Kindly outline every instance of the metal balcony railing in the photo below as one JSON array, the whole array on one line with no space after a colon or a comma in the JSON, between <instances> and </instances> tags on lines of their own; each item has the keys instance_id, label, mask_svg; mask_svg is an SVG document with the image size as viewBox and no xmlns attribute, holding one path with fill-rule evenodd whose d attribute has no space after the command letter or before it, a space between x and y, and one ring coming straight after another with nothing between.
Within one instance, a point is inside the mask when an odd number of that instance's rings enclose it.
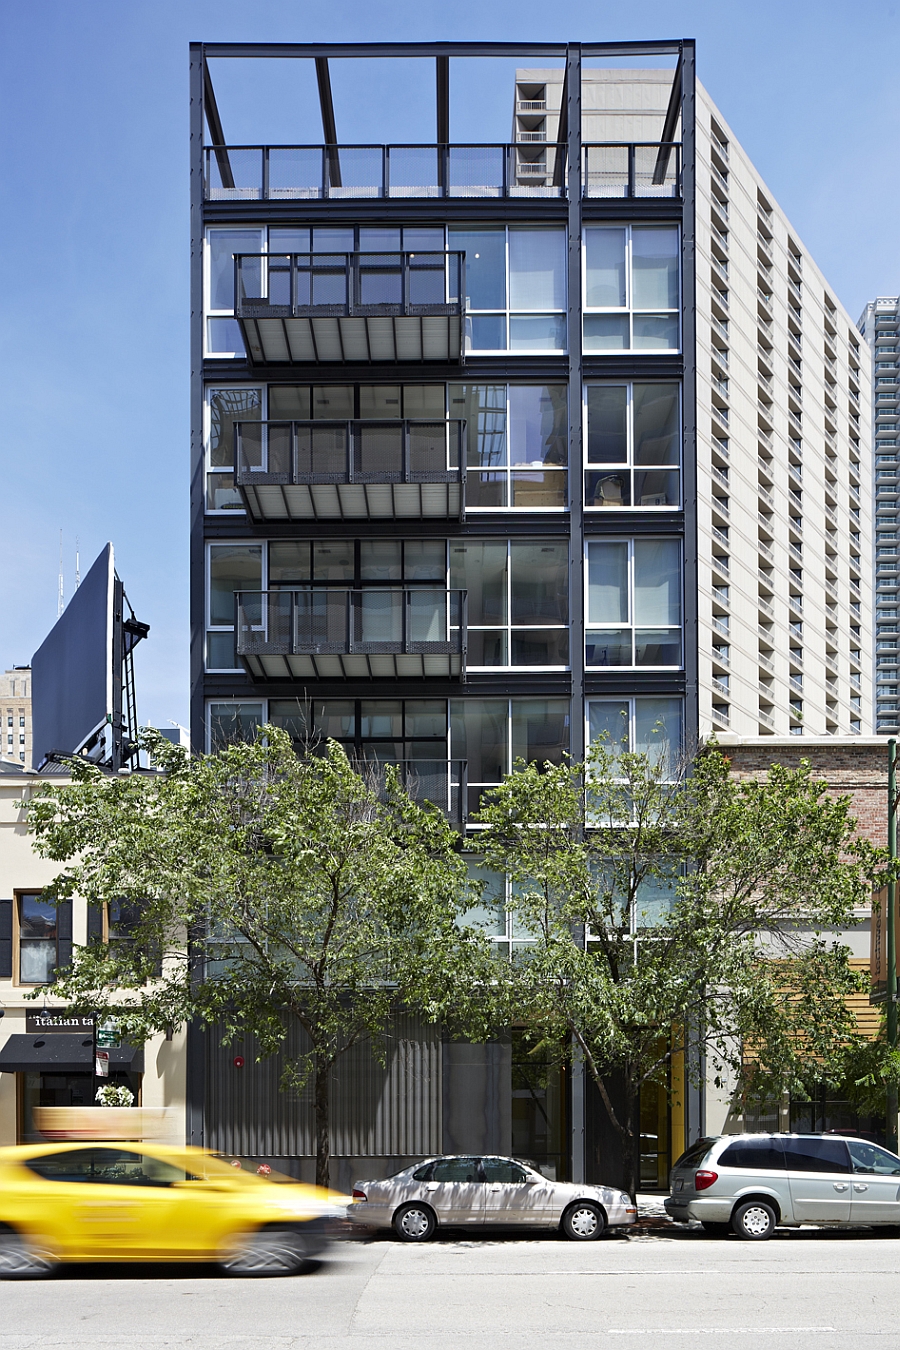
<instances>
[{"instance_id":1,"label":"metal balcony railing","mask_svg":"<svg viewBox=\"0 0 900 1350\"><path fill-rule=\"evenodd\" d=\"M235 424L235 480L251 519L261 521L399 519L463 519L465 478L465 421L460 419L432 420L404 420L241 422Z\"/></svg>"},{"instance_id":2,"label":"metal balcony railing","mask_svg":"<svg viewBox=\"0 0 900 1350\"><path fill-rule=\"evenodd\" d=\"M405 145L218 146L205 148L205 196L207 201L282 201L394 199L488 198L544 196L563 197L566 191L565 145L548 146L542 182L521 182L517 172L517 150L514 144L454 145Z\"/></svg>"},{"instance_id":3,"label":"metal balcony railing","mask_svg":"<svg viewBox=\"0 0 900 1350\"><path fill-rule=\"evenodd\" d=\"M466 643L466 592L438 587L372 587L355 589L309 587L236 593L236 653L256 679L437 677L457 679L464 678Z\"/></svg>"},{"instance_id":4,"label":"metal balcony railing","mask_svg":"<svg viewBox=\"0 0 900 1350\"><path fill-rule=\"evenodd\" d=\"M264 363L303 362L463 360L464 310L464 252L390 252L386 253L308 253L235 255L236 316L241 324L251 360Z\"/></svg>"},{"instance_id":5,"label":"metal balcony railing","mask_svg":"<svg viewBox=\"0 0 900 1350\"><path fill-rule=\"evenodd\" d=\"M587 198L651 197L676 198L681 197L681 145L674 142L658 143L596 143L583 146L583 195Z\"/></svg>"}]
</instances>

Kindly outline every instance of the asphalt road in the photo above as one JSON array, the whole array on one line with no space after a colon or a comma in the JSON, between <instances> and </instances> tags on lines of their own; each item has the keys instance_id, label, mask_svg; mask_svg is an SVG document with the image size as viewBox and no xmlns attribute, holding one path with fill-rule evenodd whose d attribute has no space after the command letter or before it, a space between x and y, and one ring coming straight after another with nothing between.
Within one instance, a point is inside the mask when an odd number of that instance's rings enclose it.
<instances>
[{"instance_id":1,"label":"asphalt road","mask_svg":"<svg viewBox=\"0 0 900 1350\"><path fill-rule=\"evenodd\" d=\"M311 1274L283 1279L229 1279L205 1268L104 1266L66 1269L43 1281L0 1284L0 1350L302 1350L423 1350L535 1350L560 1346L723 1350L747 1344L774 1350L884 1350L900 1343L900 1240L863 1232L785 1231L766 1244L754 1244L671 1228L576 1245L552 1236L504 1238L446 1234L429 1246L409 1247L388 1238L337 1245Z\"/></svg>"}]
</instances>

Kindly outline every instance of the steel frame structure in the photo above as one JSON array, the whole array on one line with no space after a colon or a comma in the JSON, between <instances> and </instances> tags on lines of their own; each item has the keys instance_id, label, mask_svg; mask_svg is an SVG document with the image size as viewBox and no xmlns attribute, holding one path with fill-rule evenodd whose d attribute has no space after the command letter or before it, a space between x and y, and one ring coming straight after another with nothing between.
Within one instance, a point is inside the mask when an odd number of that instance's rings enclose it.
<instances>
[{"instance_id":1,"label":"steel frame structure","mask_svg":"<svg viewBox=\"0 0 900 1350\"><path fill-rule=\"evenodd\" d=\"M264 691L243 674L207 674L204 669L206 543L257 538L396 537L396 522L335 520L274 523L205 515L203 419L205 386L215 382L285 380L285 368L203 358L203 243L206 226L258 223L465 224L524 221L565 225L568 251L568 350L565 356L466 356L466 378L496 382L534 378L569 384L569 512L551 516L506 511L451 520L402 521L404 537L555 536L569 540L570 674L511 672L469 675L462 696L566 697L571 700L571 753L576 759L584 753L585 699L593 695L671 694L683 697L688 742L699 733L695 273L695 43L691 40L625 43L552 43L192 44L190 51L191 132L191 740L204 746L207 699L259 698ZM205 151L210 145L227 175L227 145L208 62L221 60L302 58L315 62L325 146L339 147L328 64L330 59L419 58L434 60L438 142L448 143L450 60L455 57L516 57L526 64L549 58L566 69L559 139L566 146L567 195L543 198L205 201ZM584 669L585 541L623 533L680 535L684 558L683 670L674 673ZM659 514L604 510L601 520L583 509L582 389L585 381L611 376L618 380L666 378L682 383L683 507ZM582 239L585 224L619 220L677 223L681 230L682 338L680 353L607 357L582 350ZM610 199L582 195L582 66L589 59L674 57L672 90L661 142L672 142L681 123L681 197ZM345 384L389 377L397 382L460 380L459 365L417 363L413 365L316 367L315 380ZM203 1036L189 1036L189 1139L202 1142ZM572 1176L583 1177L585 1162L583 1078L573 1072L570 1102ZM315 682L315 697L372 697L377 692L369 680L363 689L346 680ZM393 679L384 695L393 699L423 697L422 682ZM459 682L428 682L428 697L461 697ZM702 1123L700 1091L691 1088L687 1107L691 1133ZM304 695L300 685L279 687L279 696ZM309 367L294 367L307 379Z\"/></svg>"}]
</instances>

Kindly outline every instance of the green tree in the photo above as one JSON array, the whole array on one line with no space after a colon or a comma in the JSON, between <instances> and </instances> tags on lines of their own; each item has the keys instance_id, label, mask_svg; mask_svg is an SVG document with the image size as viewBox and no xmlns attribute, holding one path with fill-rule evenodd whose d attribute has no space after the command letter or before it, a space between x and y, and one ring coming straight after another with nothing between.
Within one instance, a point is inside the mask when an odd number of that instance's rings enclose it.
<instances>
[{"instance_id":1,"label":"green tree","mask_svg":"<svg viewBox=\"0 0 900 1350\"><path fill-rule=\"evenodd\" d=\"M297 756L286 733L267 725L252 744L234 744L216 754L194 758L150 735L158 774L109 777L86 765L74 764L71 785L43 784L28 804L28 823L42 855L66 865L47 892L59 899L77 894L96 904L123 900L138 915L131 941L76 949L72 967L53 988L72 1005L115 1018L128 1036L138 1039L193 1018L224 1027L227 1035L254 1033L264 1055L280 1049L292 1019L305 1030L310 1051L287 1065L286 1076L294 1086L312 1083L316 1134L316 1178L322 1186L330 1180L329 1078L333 1065L352 1046L367 1041L381 1058L389 1011L400 1003L433 1020L462 1015L466 989L478 992L486 949L480 935L458 924L467 903L466 876L455 833L436 808L418 806L402 789L391 767L377 781L357 774L339 745L330 741L322 754Z\"/></svg>"},{"instance_id":2,"label":"green tree","mask_svg":"<svg viewBox=\"0 0 900 1350\"><path fill-rule=\"evenodd\" d=\"M585 763L519 767L489 796L480 816L486 866L511 878L510 903L518 926L530 939L506 969L508 1012L583 1061L623 1147L626 1187L635 1191L636 1109L644 1084L668 1085L672 1057L685 1051L687 1074L736 1085L740 1097L768 1099L839 1062L858 1035L845 998L859 983L834 933L852 923L854 907L867 903L883 854L856 836L847 800L832 798L806 762L795 772L774 764L764 781L738 781L715 746L679 766L665 752L637 754L605 741L593 744Z\"/></svg>"}]
</instances>

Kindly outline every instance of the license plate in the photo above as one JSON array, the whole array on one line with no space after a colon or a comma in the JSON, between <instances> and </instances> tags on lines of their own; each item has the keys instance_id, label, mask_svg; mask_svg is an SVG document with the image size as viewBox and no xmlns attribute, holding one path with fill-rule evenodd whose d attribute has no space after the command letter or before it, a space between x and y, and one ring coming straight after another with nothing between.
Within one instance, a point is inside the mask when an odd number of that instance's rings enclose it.
<instances>
[{"instance_id":1,"label":"license plate","mask_svg":"<svg viewBox=\"0 0 900 1350\"><path fill-rule=\"evenodd\" d=\"M681 1191L683 1188L683 1178L675 1178L673 1189L676 1191Z\"/></svg>"}]
</instances>

